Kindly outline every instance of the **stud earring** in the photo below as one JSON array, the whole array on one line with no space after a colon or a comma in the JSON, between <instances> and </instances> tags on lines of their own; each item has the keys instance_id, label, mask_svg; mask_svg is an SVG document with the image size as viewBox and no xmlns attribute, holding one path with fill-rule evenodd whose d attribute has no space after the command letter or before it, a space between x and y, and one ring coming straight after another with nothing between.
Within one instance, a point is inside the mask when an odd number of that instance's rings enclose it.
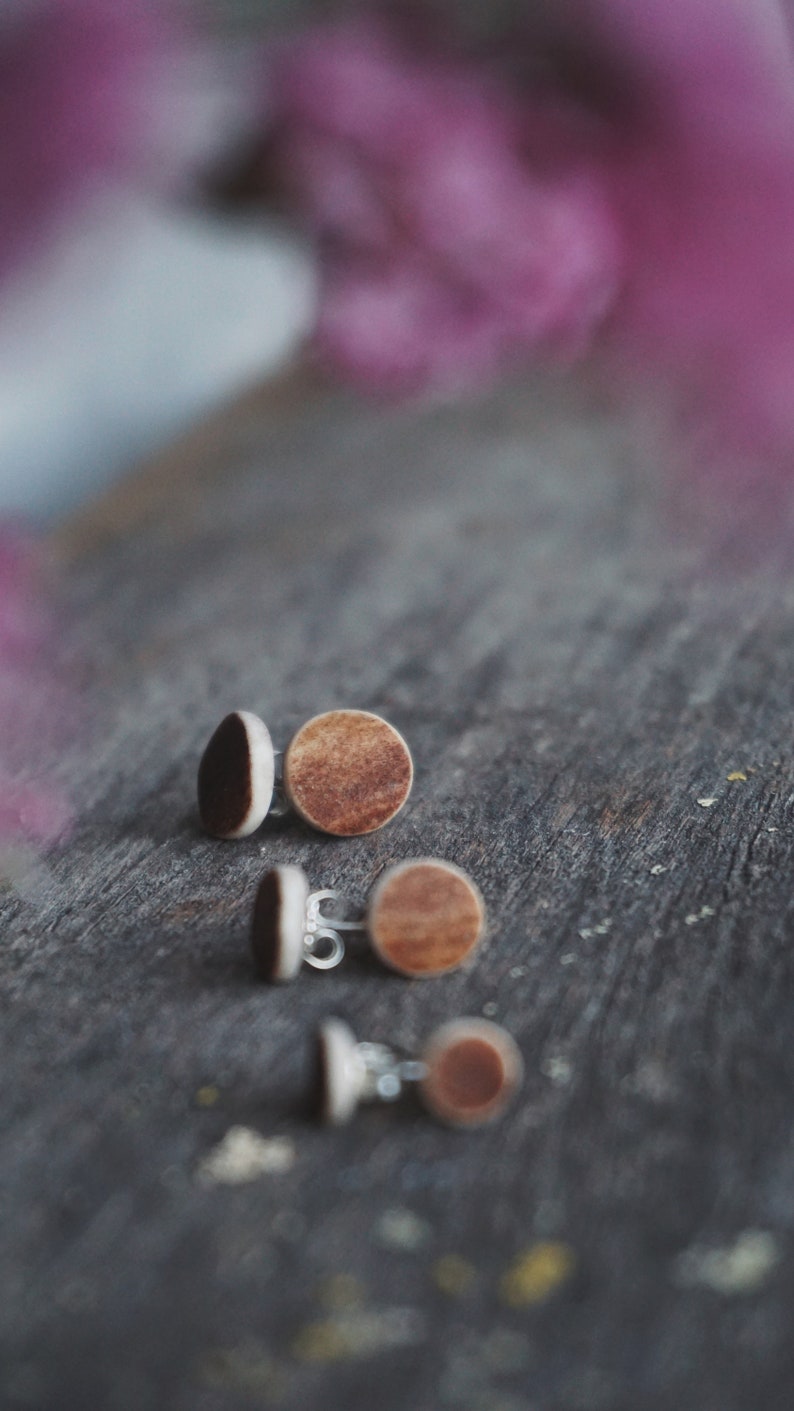
<instances>
[{"instance_id":1,"label":"stud earring","mask_svg":"<svg viewBox=\"0 0 794 1411\"><path fill-rule=\"evenodd\" d=\"M336 967L345 955L344 933L365 932L375 953L387 966L408 977L429 977L452 971L472 956L485 931L485 906L477 886L462 870L450 863L434 859L407 860L385 870L370 895L364 915L350 918L337 913L352 911L350 903L334 888L311 892L305 872L296 865L282 865L269 870L259 884L253 912L251 947L260 976L271 983L296 978L303 962L322 970Z\"/></svg>"},{"instance_id":2,"label":"stud earring","mask_svg":"<svg viewBox=\"0 0 794 1411\"><path fill-rule=\"evenodd\" d=\"M418 1059L402 1058L386 1044L359 1042L350 1027L339 1019L329 1018L320 1025L316 1034L314 1092L319 1118L328 1125L343 1125L352 1118L360 1102L397 1100L406 1084L416 1084L423 1103L433 1116L448 1125L465 1128L483 1125L501 1116L523 1081L523 1060L514 1039L500 1026L479 1018L460 1018L444 1024L431 1034Z\"/></svg>"},{"instance_id":3,"label":"stud earring","mask_svg":"<svg viewBox=\"0 0 794 1411\"><path fill-rule=\"evenodd\" d=\"M284 811L273 801L281 796L307 824L330 835L350 836L368 833L385 825L400 811L409 796L413 779L413 764L408 746L397 730L381 717L367 711L346 709L327 712L311 718L294 734L282 756L275 750L268 729L260 718L248 711L236 711L226 716L210 738L200 761L198 773L198 807L202 826L209 834L224 839L241 839L256 831L270 811ZM277 779L277 760L283 764L282 779Z\"/></svg>"}]
</instances>

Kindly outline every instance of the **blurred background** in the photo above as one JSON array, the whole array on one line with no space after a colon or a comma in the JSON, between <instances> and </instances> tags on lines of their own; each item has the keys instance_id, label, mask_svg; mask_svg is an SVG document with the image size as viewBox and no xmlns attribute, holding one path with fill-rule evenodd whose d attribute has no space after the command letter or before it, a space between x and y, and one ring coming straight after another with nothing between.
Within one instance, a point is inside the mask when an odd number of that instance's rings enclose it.
<instances>
[{"instance_id":1,"label":"blurred background","mask_svg":"<svg viewBox=\"0 0 794 1411\"><path fill-rule=\"evenodd\" d=\"M601 367L615 396L661 408L695 462L780 474L794 450L794 87L789 10L783 0L593 0L324 4L292 0L7 0L0 16L0 517L52 524L210 409L304 353L369 397L458 396L538 361Z\"/></svg>"},{"instance_id":2,"label":"blurred background","mask_svg":"<svg viewBox=\"0 0 794 1411\"><path fill-rule=\"evenodd\" d=\"M272 216L229 215L211 199L210 178L258 126L267 96L260 36L298 5L224 3L212 0L183 5L23 1L4 8L0 24L0 211L0 512L47 524L74 508L216 403L283 365L312 326L316 293L313 260L300 234Z\"/></svg>"}]
</instances>

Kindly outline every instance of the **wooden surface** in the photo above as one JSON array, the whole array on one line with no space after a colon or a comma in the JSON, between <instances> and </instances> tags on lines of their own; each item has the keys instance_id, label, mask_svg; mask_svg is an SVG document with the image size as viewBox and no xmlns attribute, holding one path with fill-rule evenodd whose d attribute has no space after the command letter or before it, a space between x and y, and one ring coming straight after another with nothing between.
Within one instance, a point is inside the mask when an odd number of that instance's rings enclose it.
<instances>
[{"instance_id":1,"label":"wooden surface","mask_svg":"<svg viewBox=\"0 0 794 1411\"><path fill-rule=\"evenodd\" d=\"M240 405L60 536L68 614L61 649L82 680L85 724L60 764L80 818L72 841L2 899L2 1406L51 1411L241 1411L247 1407L357 1411L790 1411L794 1285L793 1027L794 587L788 555L726 509L723 491L687 504L593 400L538 383L465 406L378 410L300 383ZM210 731L229 708L261 712L279 744L309 715L337 705L381 711L410 741L417 770L411 801L387 830L352 840L326 838L286 819L228 845L200 836L193 803L196 763ZM307 972L288 988L258 984L248 952L249 913L259 875L275 863L300 863L313 881L363 899L383 866L421 854L445 857L472 873L488 902L491 934L473 969L433 981L404 981L359 952L334 974ZM414 1048L444 1019L486 1014L516 1035L527 1067L523 1094L507 1118L490 1132L449 1132L411 1103L363 1110L347 1130L321 1131L304 1114L311 1032L326 1014L341 1014L361 1037ZM260 1176L236 1186L214 1149L236 1125L268 1138Z\"/></svg>"}]
</instances>

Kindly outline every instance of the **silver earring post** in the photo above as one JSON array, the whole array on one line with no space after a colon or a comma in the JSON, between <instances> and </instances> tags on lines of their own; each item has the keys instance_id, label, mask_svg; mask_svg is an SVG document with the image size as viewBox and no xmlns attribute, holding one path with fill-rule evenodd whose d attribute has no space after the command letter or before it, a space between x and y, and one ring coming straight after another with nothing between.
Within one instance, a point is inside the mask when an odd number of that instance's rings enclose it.
<instances>
[{"instance_id":1,"label":"silver earring post","mask_svg":"<svg viewBox=\"0 0 794 1411\"><path fill-rule=\"evenodd\" d=\"M363 1074L360 1098L365 1101L369 1100L394 1101L402 1095L403 1085L421 1081L427 1074L427 1065L418 1060L401 1058L387 1045L360 1041L356 1046L356 1055L362 1069Z\"/></svg>"},{"instance_id":2,"label":"silver earring post","mask_svg":"<svg viewBox=\"0 0 794 1411\"><path fill-rule=\"evenodd\" d=\"M326 905L331 904L338 909L350 909L350 903L343 895L334 889L323 889L309 895L306 902L305 923L303 942L303 959L307 964L322 970L335 968L344 958L346 946L342 933L363 932L366 928L363 918L348 918L326 913Z\"/></svg>"},{"instance_id":3,"label":"silver earring post","mask_svg":"<svg viewBox=\"0 0 794 1411\"><path fill-rule=\"evenodd\" d=\"M283 764L284 752L280 750L273 750L274 764L274 778L272 798L268 812L270 816L277 818L286 817L291 811L290 806L285 792L283 778Z\"/></svg>"},{"instance_id":4,"label":"silver earring post","mask_svg":"<svg viewBox=\"0 0 794 1411\"><path fill-rule=\"evenodd\" d=\"M404 1058L387 1044L359 1042L346 1022L330 1017L320 1024L317 1035L319 1064L316 1095L319 1115L323 1121L331 1125L340 1125L350 1120L360 1102L393 1102L401 1096L405 1083L422 1082L426 1076L426 1063Z\"/></svg>"}]
</instances>

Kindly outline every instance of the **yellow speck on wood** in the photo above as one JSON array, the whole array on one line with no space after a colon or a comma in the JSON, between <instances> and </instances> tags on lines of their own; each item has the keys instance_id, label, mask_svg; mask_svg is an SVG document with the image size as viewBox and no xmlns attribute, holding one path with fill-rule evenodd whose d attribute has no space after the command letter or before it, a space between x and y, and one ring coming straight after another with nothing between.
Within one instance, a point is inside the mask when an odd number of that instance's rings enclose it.
<instances>
[{"instance_id":1,"label":"yellow speck on wood","mask_svg":"<svg viewBox=\"0 0 794 1411\"><path fill-rule=\"evenodd\" d=\"M325 1280L320 1286L318 1293L319 1301L330 1310L348 1309L363 1304L365 1293L363 1284L353 1275L345 1273L338 1273Z\"/></svg>"},{"instance_id":2,"label":"yellow speck on wood","mask_svg":"<svg viewBox=\"0 0 794 1411\"><path fill-rule=\"evenodd\" d=\"M576 1266L576 1257L572 1248L565 1243L557 1241L537 1242L519 1256L502 1277L500 1288L502 1302L513 1308L527 1307L541 1303L570 1278Z\"/></svg>"},{"instance_id":3,"label":"yellow speck on wood","mask_svg":"<svg viewBox=\"0 0 794 1411\"><path fill-rule=\"evenodd\" d=\"M198 1105L204 1107L209 1107L216 1104L220 1096L220 1090L215 1085L206 1085L198 1089L195 1095L195 1099Z\"/></svg>"},{"instance_id":4,"label":"yellow speck on wood","mask_svg":"<svg viewBox=\"0 0 794 1411\"><path fill-rule=\"evenodd\" d=\"M225 1392L240 1393L263 1405L270 1405L283 1400L287 1385L284 1371L261 1345L255 1342L248 1342L236 1347L214 1349L198 1367L199 1377L205 1384Z\"/></svg>"},{"instance_id":5,"label":"yellow speck on wood","mask_svg":"<svg viewBox=\"0 0 794 1411\"><path fill-rule=\"evenodd\" d=\"M435 1263L432 1272L434 1282L441 1292L451 1297L459 1297L467 1293L474 1283L476 1276L475 1267L463 1257L453 1254L441 1256Z\"/></svg>"},{"instance_id":6,"label":"yellow speck on wood","mask_svg":"<svg viewBox=\"0 0 794 1411\"><path fill-rule=\"evenodd\" d=\"M412 1345L424 1340L426 1333L425 1321L417 1309L403 1307L394 1307L379 1310L360 1308L339 1312L323 1320L308 1324L299 1330L291 1344L291 1355L299 1361L314 1363L325 1363L370 1356L387 1349Z\"/></svg>"},{"instance_id":7,"label":"yellow speck on wood","mask_svg":"<svg viewBox=\"0 0 794 1411\"><path fill-rule=\"evenodd\" d=\"M736 770L729 773L726 777L728 782L747 782L747 774L741 770Z\"/></svg>"},{"instance_id":8,"label":"yellow speck on wood","mask_svg":"<svg viewBox=\"0 0 794 1411\"><path fill-rule=\"evenodd\" d=\"M431 1226L409 1209L398 1207L391 1207L383 1212L374 1229L374 1238L381 1244L387 1247L409 1251L417 1250L430 1239L432 1232Z\"/></svg>"},{"instance_id":9,"label":"yellow speck on wood","mask_svg":"<svg viewBox=\"0 0 794 1411\"><path fill-rule=\"evenodd\" d=\"M746 1295L755 1292L767 1282L781 1258L781 1251L773 1235L765 1230L749 1229L740 1233L732 1244L720 1247L706 1248L695 1246L683 1252L676 1261L675 1276L679 1284L705 1286L724 1296Z\"/></svg>"},{"instance_id":10,"label":"yellow speck on wood","mask_svg":"<svg viewBox=\"0 0 794 1411\"><path fill-rule=\"evenodd\" d=\"M335 1320L329 1319L305 1325L294 1338L291 1348L292 1355L300 1361L320 1363L338 1361L351 1355L351 1347L343 1329L338 1326Z\"/></svg>"},{"instance_id":11,"label":"yellow speck on wood","mask_svg":"<svg viewBox=\"0 0 794 1411\"><path fill-rule=\"evenodd\" d=\"M712 917L716 914L715 909L705 905L700 908L699 913L691 913L685 916L685 925L690 926L697 924L702 920Z\"/></svg>"},{"instance_id":12,"label":"yellow speck on wood","mask_svg":"<svg viewBox=\"0 0 794 1411\"><path fill-rule=\"evenodd\" d=\"M570 1082L573 1072L573 1068L570 1060L563 1056L553 1055L543 1061L541 1065L541 1071L556 1085L564 1086Z\"/></svg>"}]
</instances>

